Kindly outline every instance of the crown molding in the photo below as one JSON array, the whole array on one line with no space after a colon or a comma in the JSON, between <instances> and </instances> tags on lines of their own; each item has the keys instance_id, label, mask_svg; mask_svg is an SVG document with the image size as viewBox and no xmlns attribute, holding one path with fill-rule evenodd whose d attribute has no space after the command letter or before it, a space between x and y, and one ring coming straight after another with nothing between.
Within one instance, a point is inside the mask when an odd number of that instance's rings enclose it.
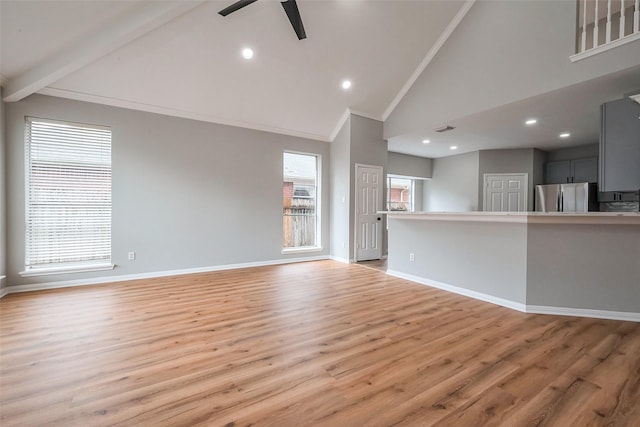
<instances>
[{"instance_id":1,"label":"crown molding","mask_svg":"<svg viewBox=\"0 0 640 427\"><path fill-rule=\"evenodd\" d=\"M366 118L373 120L379 121L383 121L382 117L378 116L371 115L366 113L351 109L349 109L349 111L351 114Z\"/></svg>"},{"instance_id":2,"label":"crown molding","mask_svg":"<svg viewBox=\"0 0 640 427\"><path fill-rule=\"evenodd\" d=\"M189 111L170 108L156 105L140 103L121 99L94 95L80 92L49 87L41 89L37 93L39 94L81 101L123 108L194 120L260 131L290 136L326 142L331 141L324 135L301 132L295 130L260 124L256 124L223 118L218 116Z\"/></svg>"},{"instance_id":3,"label":"crown molding","mask_svg":"<svg viewBox=\"0 0 640 427\"><path fill-rule=\"evenodd\" d=\"M334 141L337 135L340 131L346 122L349 118L351 114L349 108L346 108L337 123L330 135L329 140L330 142Z\"/></svg>"}]
</instances>

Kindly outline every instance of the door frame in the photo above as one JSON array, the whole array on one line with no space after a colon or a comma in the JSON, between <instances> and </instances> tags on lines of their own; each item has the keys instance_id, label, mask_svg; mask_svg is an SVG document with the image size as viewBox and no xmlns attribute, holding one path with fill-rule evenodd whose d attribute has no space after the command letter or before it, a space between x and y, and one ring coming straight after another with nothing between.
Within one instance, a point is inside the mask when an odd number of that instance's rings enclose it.
<instances>
[{"instance_id":1,"label":"door frame","mask_svg":"<svg viewBox=\"0 0 640 427\"><path fill-rule=\"evenodd\" d=\"M386 179L384 175L384 167L377 165L370 165L357 163L355 164L354 197L354 217L353 228L354 242L353 249L354 261L358 263L358 241L359 234L358 219L358 203L360 194L359 191L359 168L365 168L378 169L380 172L381 181L380 192L378 199L381 205L378 210L382 210L384 203L383 197L385 197L385 193ZM381 242L380 246L381 256L382 258L382 245L384 241L383 231L381 226L380 236Z\"/></svg>"},{"instance_id":2,"label":"door frame","mask_svg":"<svg viewBox=\"0 0 640 427\"><path fill-rule=\"evenodd\" d=\"M523 173L520 172L516 173L483 173L483 211L486 212L487 206L487 195L488 177L499 176L508 176L506 175L515 176L519 176L524 177L524 212L528 212L528 173Z\"/></svg>"}]
</instances>

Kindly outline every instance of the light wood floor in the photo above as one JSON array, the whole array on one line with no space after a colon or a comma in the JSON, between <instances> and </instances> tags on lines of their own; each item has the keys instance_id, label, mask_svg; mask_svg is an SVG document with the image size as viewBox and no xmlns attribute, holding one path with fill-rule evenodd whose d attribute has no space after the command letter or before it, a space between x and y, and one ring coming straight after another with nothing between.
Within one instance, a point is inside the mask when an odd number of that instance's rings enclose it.
<instances>
[{"instance_id":1,"label":"light wood floor","mask_svg":"<svg viewBox=\"0 0 640 427\"><path fill-rule=\"evenodd\" d=\"M0 300L1 340L1 426L184 426L188 425L273 426L529 426L640 426L640 323L525 314L391 277L373 269L324 261L10 295Z\"/></svg>"}]
</instances>

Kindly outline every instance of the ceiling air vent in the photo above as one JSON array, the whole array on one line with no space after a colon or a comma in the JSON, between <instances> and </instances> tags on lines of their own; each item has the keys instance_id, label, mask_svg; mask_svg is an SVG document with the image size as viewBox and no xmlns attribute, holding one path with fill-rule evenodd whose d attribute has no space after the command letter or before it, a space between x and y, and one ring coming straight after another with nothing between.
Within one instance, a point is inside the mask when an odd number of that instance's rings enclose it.
<instances>
[{"instance_id":1,"label":"ceiling air vent","mask_svg":"<svg viewBox=\"0 0 640 427\"><path fill-rule=\"evenodd\" d=\"M435 132L439 132L440 133L450 131L456 128L454 127L449 125L445 125L434 129Z\"/></svg>"}]
</instances>

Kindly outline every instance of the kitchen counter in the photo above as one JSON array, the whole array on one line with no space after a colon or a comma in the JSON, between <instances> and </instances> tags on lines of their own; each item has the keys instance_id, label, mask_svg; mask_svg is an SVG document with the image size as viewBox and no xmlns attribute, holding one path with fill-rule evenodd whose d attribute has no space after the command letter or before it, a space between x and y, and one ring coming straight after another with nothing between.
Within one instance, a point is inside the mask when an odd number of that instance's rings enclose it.
<instances>
[{"instance_id":1,"label":"kitchen counter","mask_svg":"<svg viewBox=\"0 0 640 427\"><path fill-rule=\"evenodd\" d=\"M385 212L389 217L388 258L388 270L389 274L526 312L560 314L640 321L640 212L543 213L445 212Z\"/></svg>"}]
</instances>

